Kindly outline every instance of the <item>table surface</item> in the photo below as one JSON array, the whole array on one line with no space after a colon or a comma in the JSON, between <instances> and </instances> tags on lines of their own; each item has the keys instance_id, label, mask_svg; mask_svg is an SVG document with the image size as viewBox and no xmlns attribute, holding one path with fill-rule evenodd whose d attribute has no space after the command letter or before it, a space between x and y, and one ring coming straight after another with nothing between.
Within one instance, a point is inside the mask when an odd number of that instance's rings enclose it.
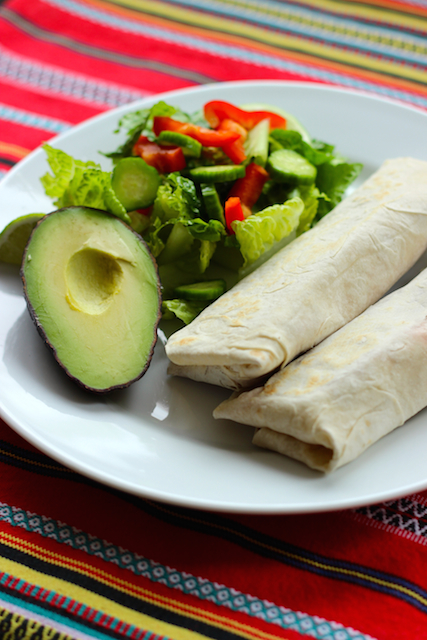
<instances>
[{"instance_id":1,"label":"table surface","mask_svg":"<svg viewBox=\"0 0 427 640\"><path fill-rule=\"evenodd\" d=\"M284 639L378 640L427 638L427 492L379 504L334 513L260 516L192 510L139 498L99 484L68 469L33 447L0 420L0 637L10 640L126 639ZM32 0L0 1L0 177L41 143L94 115L135 100L169 90L215 82L268 79L307 81L357 89L427 109L427 3L423 1L366 0L362 1L309 0L286 2L275 0Z\"/></svg>"}]
</instances>

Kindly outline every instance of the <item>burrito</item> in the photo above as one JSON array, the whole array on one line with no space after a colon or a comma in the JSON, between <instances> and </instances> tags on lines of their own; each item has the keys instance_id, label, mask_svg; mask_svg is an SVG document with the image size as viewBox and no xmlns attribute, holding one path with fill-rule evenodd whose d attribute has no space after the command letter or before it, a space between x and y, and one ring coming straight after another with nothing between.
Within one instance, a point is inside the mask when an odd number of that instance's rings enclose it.
<instances>
[{"instance_id":1,"label":"burrito","mask_svg":"<svg viewBox=\"0 0 427 640\"><path fill-rule=\"evenodd\" d=\"M404 423L427 405L427 268L407 285L385 297L324 341L272 376L264 386L236 394L218 406L214 412L214 418L225 418L257 427L253 440L254 444L300 460L313 469L329 472L353 460L372 444Z\"/></svg>"},{"instance_id":2,"label":"burrito","mask_svg":"<svg viewBox=\"0 0 427 640\"><path fill-rule=\"evenodd\" d=\"M233 389L253 387L297 356L315 345L351 320L384 295L390 288L420 257L427 245L427 162L409 158L397 158L385 162L376 173L344 200L314 227L293 241L204 310L194 321L171 336L166 344L166 352L171 362L169 372Z\"/></svg>"}]
</instances>

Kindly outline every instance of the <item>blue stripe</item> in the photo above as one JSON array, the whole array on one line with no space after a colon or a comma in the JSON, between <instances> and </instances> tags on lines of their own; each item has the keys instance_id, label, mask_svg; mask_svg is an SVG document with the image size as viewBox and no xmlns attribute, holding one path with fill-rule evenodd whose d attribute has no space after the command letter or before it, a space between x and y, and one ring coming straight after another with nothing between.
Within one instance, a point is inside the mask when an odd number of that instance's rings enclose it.
<instances>
[{"instance_id":1,"label":"blue stripe","mask_svg":"<svg viewBox=\"0 0 427 640\"><path fill-rule=\"evenodd\" d=\"M111 636L106 635L90 628L88 628L72 619L63 616L56 612L41 607L35 604L24 601L8 593L1 591L0 594L0 599L13 605L21 609L25 610L25 616L29 619L31 619L31 612L47 620L46 624L49 625L49 622L56 631L55 622L62 625L66 628L68 627L71 634L75 630L98 640L111 640ZM43 622L39 623L43 626ZM17 615L21 615L19 612Z\"/></svg>"},{"instance_id":2,"label":"blue stripe","mask_svg":"<svg viewBox=\"0 0 427 640\"><path fill-rule=\"evenodd\" d=\"M320 70L303 64L289 61L270 55L246 50L236 46L207 41L196 37L183 35L174 31L148 26L107 14L83 5L79 5L71 0L45 0L49 3L69 12L114 29L139 34L174 44L178 44L217 56L229 58L253 64L260 65L305 76L310 79L319 80L329 83L361 90L400 100L422 107L427 108L427 99L412 93L378 85L353 78L348 75Z\"/></svg>"},{"instance_id":3,"label":"blue stripe","mask_svg":"<svg viewBox=\"0 0 427 640\"><path fill-rule=\"evenodd\" d=\"M238 7L213 1L205 2L197 0L188 0L184 2L177 0L166 0L168 4L186 6L227 18L236 18L258 26L263 25L276 31L280 29L288 35L316 38L321 44L340 45L346 48L350 46L355 50L382 55L387 54L391 60L409 61L419 64L427 64L427 50L425 38L405 34L399 28L393 29L378 25L372 26L361 23L354 17L350 20L333 15L329 16L322 12L305 8L297 9L290 4L283 5L276 2L257 2L252 9L247 1L244 6ZM360 36L354 35L345 35L336 33L336 27L353 32L359 32ZM391 46L376 41L379 37L395 41ZM422 49L423 53L415 53L408 49L417 48ZM303 20L319 24L297 24ZM266 15L267 10L277 15ZM374 43L370 42L374 38ZM402 47L403 52L399 51Z\"/></svg>"},{"instance_id":4,"label":"blue stripe","mask_svg":"<svg viewBox=\"0 0 427 640\"><path fill-rule=\"evenodd\" d=\"M139 91L120 87L111 83L105 82L56 69L40 64L10 53L0 46L0 76L11 78L15 81L62 96L84 102L110 108L122 105L144 97L144 94Z\"/></svg>"},{"instance_id":5,"label":"blue stripe","mask_svg":"<svg viewBox=\"0 0 427 640\"><path fill-rule=\"evenodd\" d=\"M57 134L67 130L72 126L70 124L51 118L44 117L34 113L17 109L0 104L0 119L26 126L40 129Z\"/></svg>"},{"instance_id":6,"label":"blue stripe","mask_svg":"<svg viewBox=\"0 0 427 640\"><path fill-rule=\"evenodd\" d=\"M333 633L339 634L340 640L369 640L365 635L347 629L343 626L300 612L296 612L282 606L245 594L234 589L163 565L117 546L60 522L10 506L0 502L0 519L14 526L18 526L76 549L84 550L87 554L103 558L106 562L131 571L135 575L140 575L154 583L158 583L205 601L212 602L219 606L254 617L262 619L283 629L293 629L301 633L305 633L318 640L323 640L329 635L334 638Z\"/></svg>"}]
</instances>

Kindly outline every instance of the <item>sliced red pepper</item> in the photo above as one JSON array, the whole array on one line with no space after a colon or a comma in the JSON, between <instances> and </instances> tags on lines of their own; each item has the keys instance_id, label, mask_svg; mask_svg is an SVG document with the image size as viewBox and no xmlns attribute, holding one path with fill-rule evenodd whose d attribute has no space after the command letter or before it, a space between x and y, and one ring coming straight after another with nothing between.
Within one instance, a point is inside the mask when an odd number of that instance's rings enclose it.
<instances>
[{"instance_id":1,"label":"sliced red pepper","mask_svg":"<svg viewBox=\"0 0 427 640\"><path fill-rule=\"evenodd\" d=\"M247 137L247 132L245 128L234 120L229 119L225 119L221 121L217 131L233 131L239 133L239 137L238 139L223 146L224 153L236 164L240 164L246 159L246 155L244 147L244 142Z\"/></svg>"},{"instance_id":2,"label":"sliced red pepper","mask_svg":"<svg viewBox=\"0 0 427 640\"><path fill-rule=\"evenodd\" d=\"M151 214L153 209L152 204L151 206L144 208L140 208L136 210L139 214L149 217Z\"/></svg>"},{"instance_id":3,"label":"sliced red pepper","mask_svg":"<svg viewBox=\"0 0 427 640\"><path fill-rule=\"evenodd\" d=\"M186 166L186 161L181 147L177 146L161 146L151 141L144 136L140 136L133 148L133 153L144 159L147 164L156 168L162 174L174 172L183 170Z\"/></svg>"},{"instance_id":4,"label":"sliced red pepper","mask_svg":"<svg viewBox=\"0 0 427 640\"><path fill-rule=\"evenodd\" d=\"M255 205L261 194L264 184L269 178L268 172L262 167L254 163L250 163L246 168L246 173L243 178L237 179L229 193L229 196L239 197L242 204L246 205L250 210Z\"/></svg>"},{"instance_id":5,"label":"sliced red pepper","mask_svg":"<svg viewBox=\"0 0 427 640\"><path fill-rule=\"evenodd\" d=\"M232 228L232 222L237 221L235 220L241 221L245 220L245 216L243 208L239 197L229 197L226 201L224 207L225 218L226 222L226 226L230 234L235 234L234 230Z\"/></svg>"},{"instance_id":6,"label":"sliced red pepper","mask_svg":"<svg viewBox=\"0 0 427 640\"><path fill-rule=\"evenodd\" d=\"M240 124L248 130L251 129L262 120L266 119L270 119L270 128L286 128L286 119L274 113L266 111L246 111L230 103L223 101L210 101L204 105L204 114L207 121L213 128L217 128L222 120L227 119L232 119Z\"/></svg>"},{"instance_id":7,"label":"sliced red pepper","mask_svg":"<svg viewBox=\"0 0 427 640\"><path fill-rule=\"evenodd\" d=\"M168 117L156 116L153 121L153 130L156 135L165 130L174 131L187 135L193 138L199 142L204 146L222 147L227 144L233 142L239 138L239 133L232 131L218 131L192 124L178 121Z\"/></svg>"}]
</instances>

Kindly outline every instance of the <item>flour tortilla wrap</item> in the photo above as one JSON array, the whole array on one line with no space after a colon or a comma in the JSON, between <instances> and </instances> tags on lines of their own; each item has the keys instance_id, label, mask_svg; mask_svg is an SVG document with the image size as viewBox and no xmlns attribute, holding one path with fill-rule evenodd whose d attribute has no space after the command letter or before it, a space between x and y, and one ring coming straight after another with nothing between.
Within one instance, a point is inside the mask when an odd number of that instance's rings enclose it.
<instances>
[{"instance_id":1,"label":"flour tortilla wrap","mask_svg":"<svg viewBox=\"0 0 427 640\"><path fill-rule=\"evenodd\" d=\"M406 158L385 161L380 169L310 230L292 242L203 311L191 324L172 335L167 343L166 352L172 364L169 372L233 389L251 387L347 323L384 295L397 280L415 263L427 246L427 162Z\"/></svg>"},{"instance_id":2,"label":"flour tortilla wrap","mask_svg":"<svg viewBox=\"0 0 427 640\"><path fill-rule=\"evenodd\" d=\"M214 418L227 418L259 428L252 439L255 444L295 458L318 470L329 472L351 461L376 441L404 423L427 405L427 268L407 285L385 297L337 332L272 376L264 386L233 396L214 410Z\"/></svg>"}]
</instances>

